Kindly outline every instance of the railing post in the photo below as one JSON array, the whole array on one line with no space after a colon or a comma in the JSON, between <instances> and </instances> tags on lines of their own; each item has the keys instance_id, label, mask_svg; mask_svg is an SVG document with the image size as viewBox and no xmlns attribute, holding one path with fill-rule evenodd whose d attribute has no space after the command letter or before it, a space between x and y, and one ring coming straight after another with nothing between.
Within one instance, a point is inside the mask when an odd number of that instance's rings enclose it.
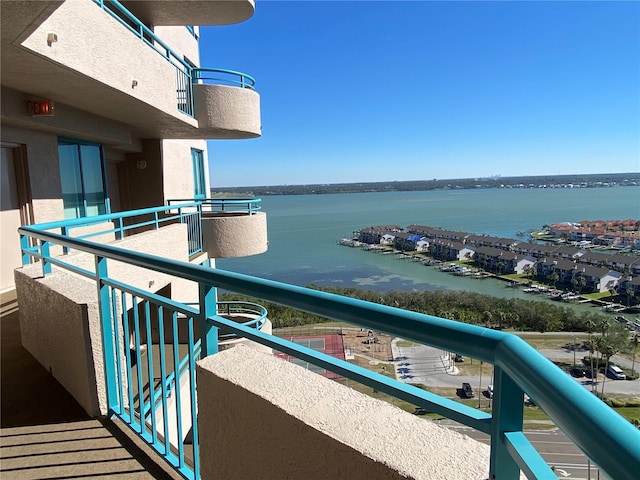
<instances>
[{"instance_id":1,"label":"railing post","mask_svg":"<svg viewBox=\"0 0 640 480\"><path fill-rule=\"evenodd\" d=\"M31 256L27 253L30 248L29 238L27 235L21 234L20 235L20 241L22 256L22 265L27 265L31 263Z\"/></svg>"},{"instance_id":2,"label":"railing post","mask_svg":"<svg viewBox=\"0 0 640 480\"><path fill-rule=\"evenodd\" d=\"M48 241L42 241L41 244L42 268L43 276L52 273L52 265L47 261L50 256L50 247Z\"/></svg>"},{"instance_id":3,"label":"railing post","mask_svg":"<svg viewBox=\"0 0 640 480\"><path fill-rule=\"evenodd\" d=\"M201 351L201 358L218 353L218 328L210 324L207 320L208 317L217 315L217 297L216 288L208 285L199 284L199 309L200 313L199 318L200 323ZM210 267L209 258L202 265Z\"/></svg>"},{"instance_id":4,"label":"railing post","mask_svg":"<svg viewBox=\"0 0 640 480\"><path fill-rule=\"evenodd\" d=\"M69 234L69 231L68 227L64 226L62 227L61 228L61 235L65 236L66 238ZM66 246L63 246L63 254L68 254L70 250L70 248Z\"/></svg>"},{"instance_id":5,"label":"railing post","mask_svg":"<svg viewBox=\"0 0 640 480\"><path fill-rule=\"evenodd\" d=\"M516 462L508 452L504 437L504 432L520 432L523 428L523 407L524 397L523 392L520 388L499 366L494 366L494 396L492 406L492 421L490 467L490 480L517 480L520 475L520 470Z\"/></svg>"},{"instance_id":6,"label":"railing post","mask_svg":"<svg viewBox=\"0 0 640 480\"><path fill-rule=\"evenodd\" d=\"M98 303L102 336L102 344L104 364L104 371L106 386L107 406L110 411L116 411L118 404L118 396L117 392L115 366L117 361L114 350L114 343L120 340L114 337L114 330L112 322L116 320L111 318L109 287L102 282L108 277L107 264L107 260L105 257L95 256L96 276L96 281L98 297Z\"/></svg>"}]
</instances>

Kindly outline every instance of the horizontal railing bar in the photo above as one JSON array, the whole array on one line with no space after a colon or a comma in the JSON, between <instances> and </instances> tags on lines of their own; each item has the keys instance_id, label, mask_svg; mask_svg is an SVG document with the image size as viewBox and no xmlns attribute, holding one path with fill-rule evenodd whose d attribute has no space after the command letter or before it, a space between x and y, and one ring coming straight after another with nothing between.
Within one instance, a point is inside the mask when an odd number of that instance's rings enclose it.
<instances>
[{"instance_id":1,"label":"horizontal railing bar","mask_svg":"<svg viewBox=\"0 0 640 480\"><path fill-rule=\"evenodd\" d=\"M111 221L115 219L126 218L167 211L197 206L198 202L193 201L189 203L174 205L170 208L167 206L153 207L136 210L132 210L124 212L118 212L87 217L73 219L54 221L30 226L36 231L48 230L65 227L70 227L87 226Z\"/></svg>"},{"instance_id":2,"label":"horizontal railing bar","mask_svg":"<svg viewBox=\"0 0 640 480\"><path fill-rule=\"evenodd\" d=\"M207 81L214 81L225 84L238 85L242 88L246 88L254 90L255 86L255 79L251 76L247 74L233 70L217 68L192 68L191 71L192 77L194 81L202 80ZM227 75L231 77L239 77L239 80L228 79L224 77L212 77L208 74L223 75Z\"/></svg>"},{"instance_id":3,"label":"horizontal railing bar","mask_svg":"<svg viewBox=\"0 0 640 480\"><path fill-rule=\"evenodd\" d=\"M340 359L281 338L270 335L223 318L218 316L207 318L213 325L230 330L236 334L331 371L380 391L443 415L453 420L488 434L491 430L491 416L484 412L405 383Z\"/></svg>"},{"instance_id":4,"label":"horizontal railing bar","mask_svg":"<svg viewBox=\"0 0 640 480\"><path fill-rule=\"evenodd\" d=\"M557 480L557 476L524 434L523 432L506 432L503 440L511 456L528 479L545 480Z\"/></svg>"},{"instance_id":5,"label":"horizontal railing bar","mask_svg":"<svg viewBox=\"0 0 640 480\"><path fill-rule=\"evenodd\" d=\"M64 269L88 278L92 280L96 280L96 276L95 272L81 268L70 263L62 261L58 258L54 257L46 257L46 262L60 267ZM45 258L42 254L29 251L25 252L25 253L41 261Z\"/></svg>"},{"instance_id":6,"label":"horizontal railing bar","mask_svg":"<svg viewBox=\"0 0 640 480\"><path fill-rule=\"evenodd\" d=\"M101 281L106 285L107 285L133 295L142 299L182 314L188 317L196 317L199 313L198 309L191 307L187 304L175 301L167 297L161 296L153 293L121 282L112 278L106 278Z\"/></svg>"}]
</instances>

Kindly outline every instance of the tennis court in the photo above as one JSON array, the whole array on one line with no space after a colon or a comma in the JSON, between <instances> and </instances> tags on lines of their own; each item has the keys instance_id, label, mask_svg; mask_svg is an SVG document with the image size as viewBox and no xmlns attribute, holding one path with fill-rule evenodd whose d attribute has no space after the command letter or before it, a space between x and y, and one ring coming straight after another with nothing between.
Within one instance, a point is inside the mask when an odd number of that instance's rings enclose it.
<instances>
[{"instance_id":1,"label":"tennis court","mask_svg":"<svg viewBox=\"0 0 640 480\"><path fill-rule=\"evenodd\" d=\"M281 337L298 344L343 360L345 359L342 335L304 335L300 336L295 336ZM287 354L280 352L276 352L278 356L307 369L331 379L341 378L339 375Z\"/></svg>"}]
</instances>

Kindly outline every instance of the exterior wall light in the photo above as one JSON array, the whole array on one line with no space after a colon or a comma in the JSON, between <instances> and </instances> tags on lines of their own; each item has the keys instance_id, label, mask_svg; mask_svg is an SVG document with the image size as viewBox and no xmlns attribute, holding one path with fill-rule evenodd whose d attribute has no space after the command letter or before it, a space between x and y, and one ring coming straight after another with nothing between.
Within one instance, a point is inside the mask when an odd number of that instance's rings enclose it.
<instances>
[{"instance_id":1,"label":"exterior wall light","mask_svg":"<svg viewBox=\"0 0 640 480\"><path fill-rule=\"evenodd\" d=\"M135 88L138 84L138 81L134 79L135 80L132 80L131 88Z\"/></svg>"},{"instance_id":2,"label":"exterior wall light","mask_svg":"<svg viewBox=\"0 0 640 480\"><path fill-rule=\"evenodd\" d=\"M53 33L48 33L47 36L47 44L50 48L52 44L58 41L57 34Z\"/></svg>"},{"instance_id":3,"label":"exterior wall light","mask_svg":"<svg viewBox=\"0 0 640 480\"><path fill-rule=\"evenodd\" d=\"M55 116L55 106L53 100L39 100L37 101L27 101L27 114L34 117L39 116Z\"/></svg>"}]
</instances>

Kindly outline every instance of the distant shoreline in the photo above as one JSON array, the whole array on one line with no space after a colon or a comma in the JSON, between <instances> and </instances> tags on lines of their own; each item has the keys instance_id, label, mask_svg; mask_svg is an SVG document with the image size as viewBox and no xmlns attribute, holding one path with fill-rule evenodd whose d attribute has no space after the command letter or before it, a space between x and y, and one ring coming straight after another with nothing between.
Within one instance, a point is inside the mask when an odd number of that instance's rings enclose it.
<instances>
[{"instance_id":1,"label":"distant shoreline","mask_svg":"<svg viewBox=\"0 0 640 480\"><path fill-rule=\"evenodd\" d=\"M411 191L480 189L500 188L515 189L550 188L605 188L623 186L640 186L640 173L636 172L629 173L555 175L539 176L498 177L455 179L378 182L366 182L323 184L236 187L221 187L211 188L212 196L240 195L247 196L328 194L345 193L361 193Z\"/></svg>"}]
</instances>

